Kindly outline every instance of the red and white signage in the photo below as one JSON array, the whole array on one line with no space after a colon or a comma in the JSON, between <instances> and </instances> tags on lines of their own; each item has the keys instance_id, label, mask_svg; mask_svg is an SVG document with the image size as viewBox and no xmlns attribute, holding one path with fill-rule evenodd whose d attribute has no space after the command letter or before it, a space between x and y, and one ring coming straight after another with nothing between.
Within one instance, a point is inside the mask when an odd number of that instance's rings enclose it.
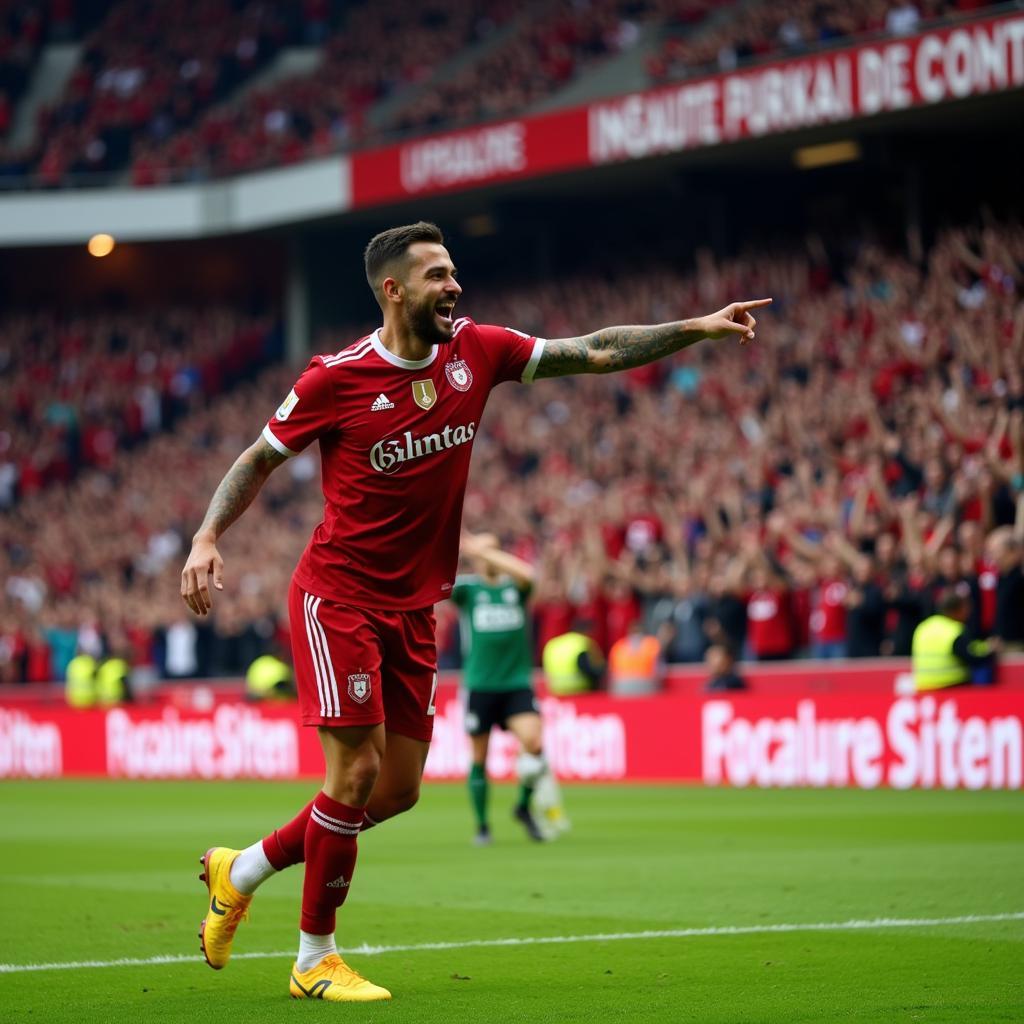
<instances>
[{"instance_id":1,"label":"red and white signage","mask_svg":"<svg viewBox=\"0 0 1024 1024\"><path fill-rule=\"evenodd\" d=\"M891 39L719 75L584 106L426 138L353 155L351 161L353 207L362 207L418 196L671 153L813 127L1024 87L1024 14L1009 15L966 22L905 38Z\"/></svg>"},{"instance_id":2,"label":"red and white signage","mask_svg":"<svg viewBox=\"0 0 1024 1024\"><path fill-rule=\"evenodd\" d=\"M905 662L782 664L750 670L751 691L718 695L700 692L700 670L675 671L665 693L643 698L612 698L602 694L542 699L546 753L560 778L571 781L689 781L713 785L1003 789L1024 788L1024 658L1001 665L999 685L899 696L894 691L907 674ZM176 689L164 703L107 709L73 710L60 703L16 699L0 703L0 778L80 776L145 779L285 779L322 774L322 757L314 729L301 728L292 703L250 704L233 697L210 701L210 690L199 685L194 692L207 700L192 709L178 699L190 690ZM434 739L426 767L427 779L463 779L470 761L462 704L453 681L439 686ZM517 744L506 734L494 734L488 766L494 778L513 778Z\"/></svg>"}]
</instances>

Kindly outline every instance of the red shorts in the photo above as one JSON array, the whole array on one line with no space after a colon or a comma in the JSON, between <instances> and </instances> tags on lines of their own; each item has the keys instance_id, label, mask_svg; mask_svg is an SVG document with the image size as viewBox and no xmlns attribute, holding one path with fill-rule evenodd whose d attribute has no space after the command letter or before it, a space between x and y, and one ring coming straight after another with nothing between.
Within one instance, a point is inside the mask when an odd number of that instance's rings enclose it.
<instances>
[{"instance_id":1,"label":"red shorts","mask_svg":"<svg viewBox=\"0 0 1024 1024\"><path fill-rule=\"evenodd\" d=\"M432 608L404 611L360 609L319 598L305 592L293 580L289 593L289 610L295 675L303 725L348 726L386 724L387 730L428 742L432 737L436 680L435 618Z\"/></svg>"}]
</instances>

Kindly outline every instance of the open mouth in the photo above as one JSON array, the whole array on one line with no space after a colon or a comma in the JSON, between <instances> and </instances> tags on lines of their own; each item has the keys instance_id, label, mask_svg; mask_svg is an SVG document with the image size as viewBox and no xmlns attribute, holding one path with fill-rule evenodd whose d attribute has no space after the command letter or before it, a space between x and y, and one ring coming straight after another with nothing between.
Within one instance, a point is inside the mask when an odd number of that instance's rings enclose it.
<instances>
[{"instance_id":1,"label":"open mouth","mask_svg":"<svg viewBox=\"0 0 1024 1024\"><path fill-rule=\"evenodd\" d=\"M435 308L436 315L446 324L450 326L453 320L454 303L440 303Z\"/></svg>"}]
</instances>

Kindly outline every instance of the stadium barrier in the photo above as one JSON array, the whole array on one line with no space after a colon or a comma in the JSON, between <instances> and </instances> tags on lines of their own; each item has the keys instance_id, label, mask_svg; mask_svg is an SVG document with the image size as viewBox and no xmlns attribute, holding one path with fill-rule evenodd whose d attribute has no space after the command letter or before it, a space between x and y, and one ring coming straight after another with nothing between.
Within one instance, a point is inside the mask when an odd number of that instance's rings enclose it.
<instances>
[{"instance_id":1,"label":"stadium barrier","mask_svg":"<svg viewBox=\"0 0 1024 1024\"><path fill-rule=\"evenodd\" d=\"M749 692L707 695L699 690L703 674L695 669L674 669L663 694L626 700L596 693L569 698L541 697L547 754L560 777L569 781L684 782L739 786L803 786L1000 789L1021 789L1024 775L1024 657L1002 664L999 684L988 688L963 688L926 695L906 695L907 665L897 660L870 663L800 663L751 669ZM320 776L322 761L315 731L300 727L293 703L246 703L233 687L222 693L203 683L163 687L145 704L82 711L26 694L0 697L0 778L97 777L140 779L285 779ZM469 758L462 703L453 677L439 685L434 740L425 771L429 780L463 779ZM514 776L515 742L502 733L491 744L489 768L496 779Z\"/></svg>"}]
</instances>

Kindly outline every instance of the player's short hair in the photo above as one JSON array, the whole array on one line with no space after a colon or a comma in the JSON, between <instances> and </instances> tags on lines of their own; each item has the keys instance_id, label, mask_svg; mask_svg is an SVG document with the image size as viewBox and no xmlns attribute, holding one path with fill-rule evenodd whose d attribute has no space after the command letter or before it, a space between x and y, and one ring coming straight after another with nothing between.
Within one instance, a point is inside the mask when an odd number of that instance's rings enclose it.
<instances>
[{"instance_id":1,"label":"player's short hair","mask_svg":"<svg viewBox=\"0 0 1024 1024\"><path fill-rule=\"evenodd\" d=\"M410 246L418 242L429 242L444 245L444 237L442 231L433 222L419 221L413 224L390 228L375 235L367 245L364 254L364 262L367 281L372 291L376 294L384 277L386 269L396 261L404 258Z\"/></svg>"}]
</instances>

